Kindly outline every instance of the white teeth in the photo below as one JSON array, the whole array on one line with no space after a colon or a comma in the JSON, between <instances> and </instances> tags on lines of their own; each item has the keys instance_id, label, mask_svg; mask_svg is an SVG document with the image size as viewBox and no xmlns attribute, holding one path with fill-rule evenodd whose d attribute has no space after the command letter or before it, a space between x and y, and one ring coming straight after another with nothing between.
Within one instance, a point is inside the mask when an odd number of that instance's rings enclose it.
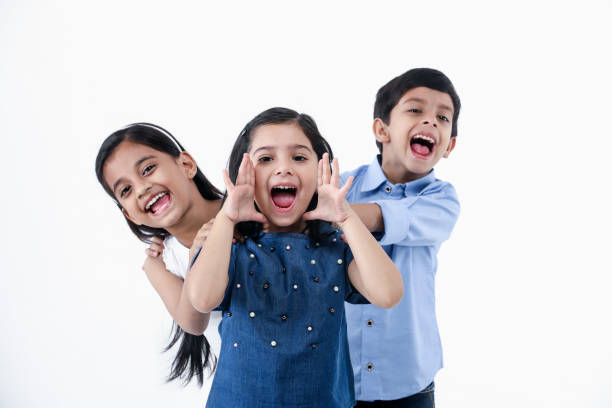
<instances>
[{"instance_id":1,"label":"white teeth","mask_svg":"<svg viewBox=\"0 0 612 408\"><path fill-rule=\"evenodd\" d=\"M153 197L146 205L145 210L149 210L152 205L160 198L166 195L167 194L166 192L162 192Z\"/></svg>"},{"instance_id":2,"label":"white teeth","mask_svg":"<svg viewBox=\"0 0 612 408\"><path fill-rule=\"evenodd\" d=\"M290 190L291 188L291 190L295 189L295 187L289 186L275 186L274 189L286 190Z\"/></svg>"},{"instance_id":3,"label":"white teeth","mask_svg":"<svg viewBox=\"0 0 612 408\"><path fill-rule=\"evenodd\" d=\"M433 144L435 143L435 140L432 138L431 137L419 134L416 135L412 138L415 139L421 139L429 142Z\"/></svg>"}]
</instances>

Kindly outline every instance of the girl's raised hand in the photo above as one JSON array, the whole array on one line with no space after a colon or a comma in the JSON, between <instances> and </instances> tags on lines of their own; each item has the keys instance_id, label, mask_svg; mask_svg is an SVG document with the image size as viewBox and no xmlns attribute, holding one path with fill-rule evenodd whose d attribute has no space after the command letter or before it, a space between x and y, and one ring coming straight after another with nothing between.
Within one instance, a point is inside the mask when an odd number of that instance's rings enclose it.
<instances>
[{"instance_id":1,"label":"girl's raised hand","mask_svg":"<svg viewBox=\"0 0 612 408\"><path fill-rule=\"evenodd\" d=\"M264 215L256 210L254 202L255 184L255 171L248 153L244 153L235 184L231 182L227 170L223 171L224 180L226 185L227 193L227 197L222 210L224 213L232 222L237 223L243 221L255 221L263 223L268 222Z\"/></svg>"},{"instance_id":2,"label":"girl's raised hand","mask_svg":"<svg viewBox=\"0 0 612 408\"><path fill-rule=\"evenodd\" d=\"M334 158L332 164L334 172L330 172L329 159L328 153L324 153L322 158L319 162L318 169L318 185L317 189L318 195L318 203L316 208L312 211L306 212L303 217L306 220L313 220L317 219L335 223L341 223L345 221L349 215L350 207L345 197L353 181L353 175L348 179L343 187L339 189L339 170L338 159Z\"/></svg>"},{"instance_id":3,"label":"girl's raised hand","mask_svg":"<svg viewBox=\"0 0 612 408\"><path fill-rule=\"evenodd\" d=\"M149 246L145 251L147 256L142 267L142 269L146 272L153 267L161 267L165 268L165 263L164 263L162 255L164 248L163 240L158 236L153 237Z\"/></svg>"}]
</instances>

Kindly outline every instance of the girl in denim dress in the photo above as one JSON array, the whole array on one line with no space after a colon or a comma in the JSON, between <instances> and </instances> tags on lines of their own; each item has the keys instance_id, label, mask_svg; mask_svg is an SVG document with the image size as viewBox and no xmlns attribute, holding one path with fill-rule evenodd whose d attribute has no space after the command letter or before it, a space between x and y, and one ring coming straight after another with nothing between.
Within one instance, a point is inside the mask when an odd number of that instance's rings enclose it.
<instances>
[{"instance_id":1,"label":"girl in denim dress","mask_svg":"<svg viewBox=\"0 0 612 408\"><path fill-rule=\"evenodd\" d=\"M246 125L235 143L224 177L227 189L225 200L208 234L205 246L195 259L185 281L187 293L195 309L203 313L219 308L224 315L219 327L222 343L217 369L207 403L208 408L331 407L349 408L354 405L353 378L347 341L343 301L358 303L368 302L387 309L398 303L403 294L403 284L398 270L372 236L344 198L351 184L351 179L340 190L337 158L330 162L333 153L310 117L285 108L272 108L258 115ZM231 244L235 228L246 238L244 243Z\"/></svg>"}]
</instances>

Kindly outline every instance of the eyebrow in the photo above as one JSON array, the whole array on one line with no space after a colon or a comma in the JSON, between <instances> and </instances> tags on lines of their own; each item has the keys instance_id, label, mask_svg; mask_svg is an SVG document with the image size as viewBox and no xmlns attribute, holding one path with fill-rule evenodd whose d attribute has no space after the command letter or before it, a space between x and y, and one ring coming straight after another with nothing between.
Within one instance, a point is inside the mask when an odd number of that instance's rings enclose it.
<instances>
[{"instance_id":1,"label":"eyebrow","mask_svg":"<svg viewBox=\"0 0 612 408\"><path fill-rule=\"evenodd\" d=\"M139 167L142 163L152 158L156 158L155 157L154 155L147 155L149 156L145 156L136 161L134 165L135 168ZM123 178L119 178L113 185L113 189L112 190L114 194L115 192L115 191L118 186L124 179Z\"/></svg>"},{"instance_id":2,"label":"eyebrow","mask_svg":"<svg viewBox=\"0 0 612 408\"><path fill-rule=\"evenodd\" d=\"M309 152L313 152L311 148L305 145L296 144L294 145L289 146L290 149L305 149L309 151ZM250 154L254 154L261 150L276 150L277 148L273 146L261 146Z\"/></svg>"},{"instance_id":3,"label":"eyebrow","mask_svg":"<svg viewBox=\"0 0 612 408\"><path fill-rule=\"evenodd\" d=\"M420 98L415 97L404 100L402 103L403 104L410 102L426 103L426 101ZM438 107L444 110L447 110L454 113L453 108L452 108L447 105L443 104L438 105Z\"/></svg>"}]
</instances>

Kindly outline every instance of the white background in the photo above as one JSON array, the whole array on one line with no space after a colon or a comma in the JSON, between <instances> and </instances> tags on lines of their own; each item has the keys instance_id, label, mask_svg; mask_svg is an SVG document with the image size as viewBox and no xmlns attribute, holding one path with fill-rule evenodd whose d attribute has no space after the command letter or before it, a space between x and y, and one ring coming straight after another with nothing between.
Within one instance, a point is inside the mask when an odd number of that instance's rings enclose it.
<instances>
[{"instance_id":1,"label":"white background","mask_svg":"<svg viewBox=\"0 0 612 408\"><path fill-rule=\"evenodd\" d=\"M456 150L436 167L437 176L455 184L463 209L452 238L442 246L437 283L438 314L445 354L445 367L435 379L439 407L612 407L612 327L610 158L612 113L611 1L473 2L291 2L285 1L213 2L107 1L103 2L2 0L0 4L0 159L2 232L0 246L0 407L197 407L203 405L207 390L164 383L171 355L159 353L167 341L171 319L141 270L143 249L94 177L94 159L101 142L109 133L133 121L149 121L166 127L188 148L214 183L221 188L221 172L237 133L251 117L270 106L286 106L313 115L346 170L371 161L376 150L370 128L374 95L380 86L411 67L436 67L451 77L463 102Z\"/></svg>"}]
</instances>

